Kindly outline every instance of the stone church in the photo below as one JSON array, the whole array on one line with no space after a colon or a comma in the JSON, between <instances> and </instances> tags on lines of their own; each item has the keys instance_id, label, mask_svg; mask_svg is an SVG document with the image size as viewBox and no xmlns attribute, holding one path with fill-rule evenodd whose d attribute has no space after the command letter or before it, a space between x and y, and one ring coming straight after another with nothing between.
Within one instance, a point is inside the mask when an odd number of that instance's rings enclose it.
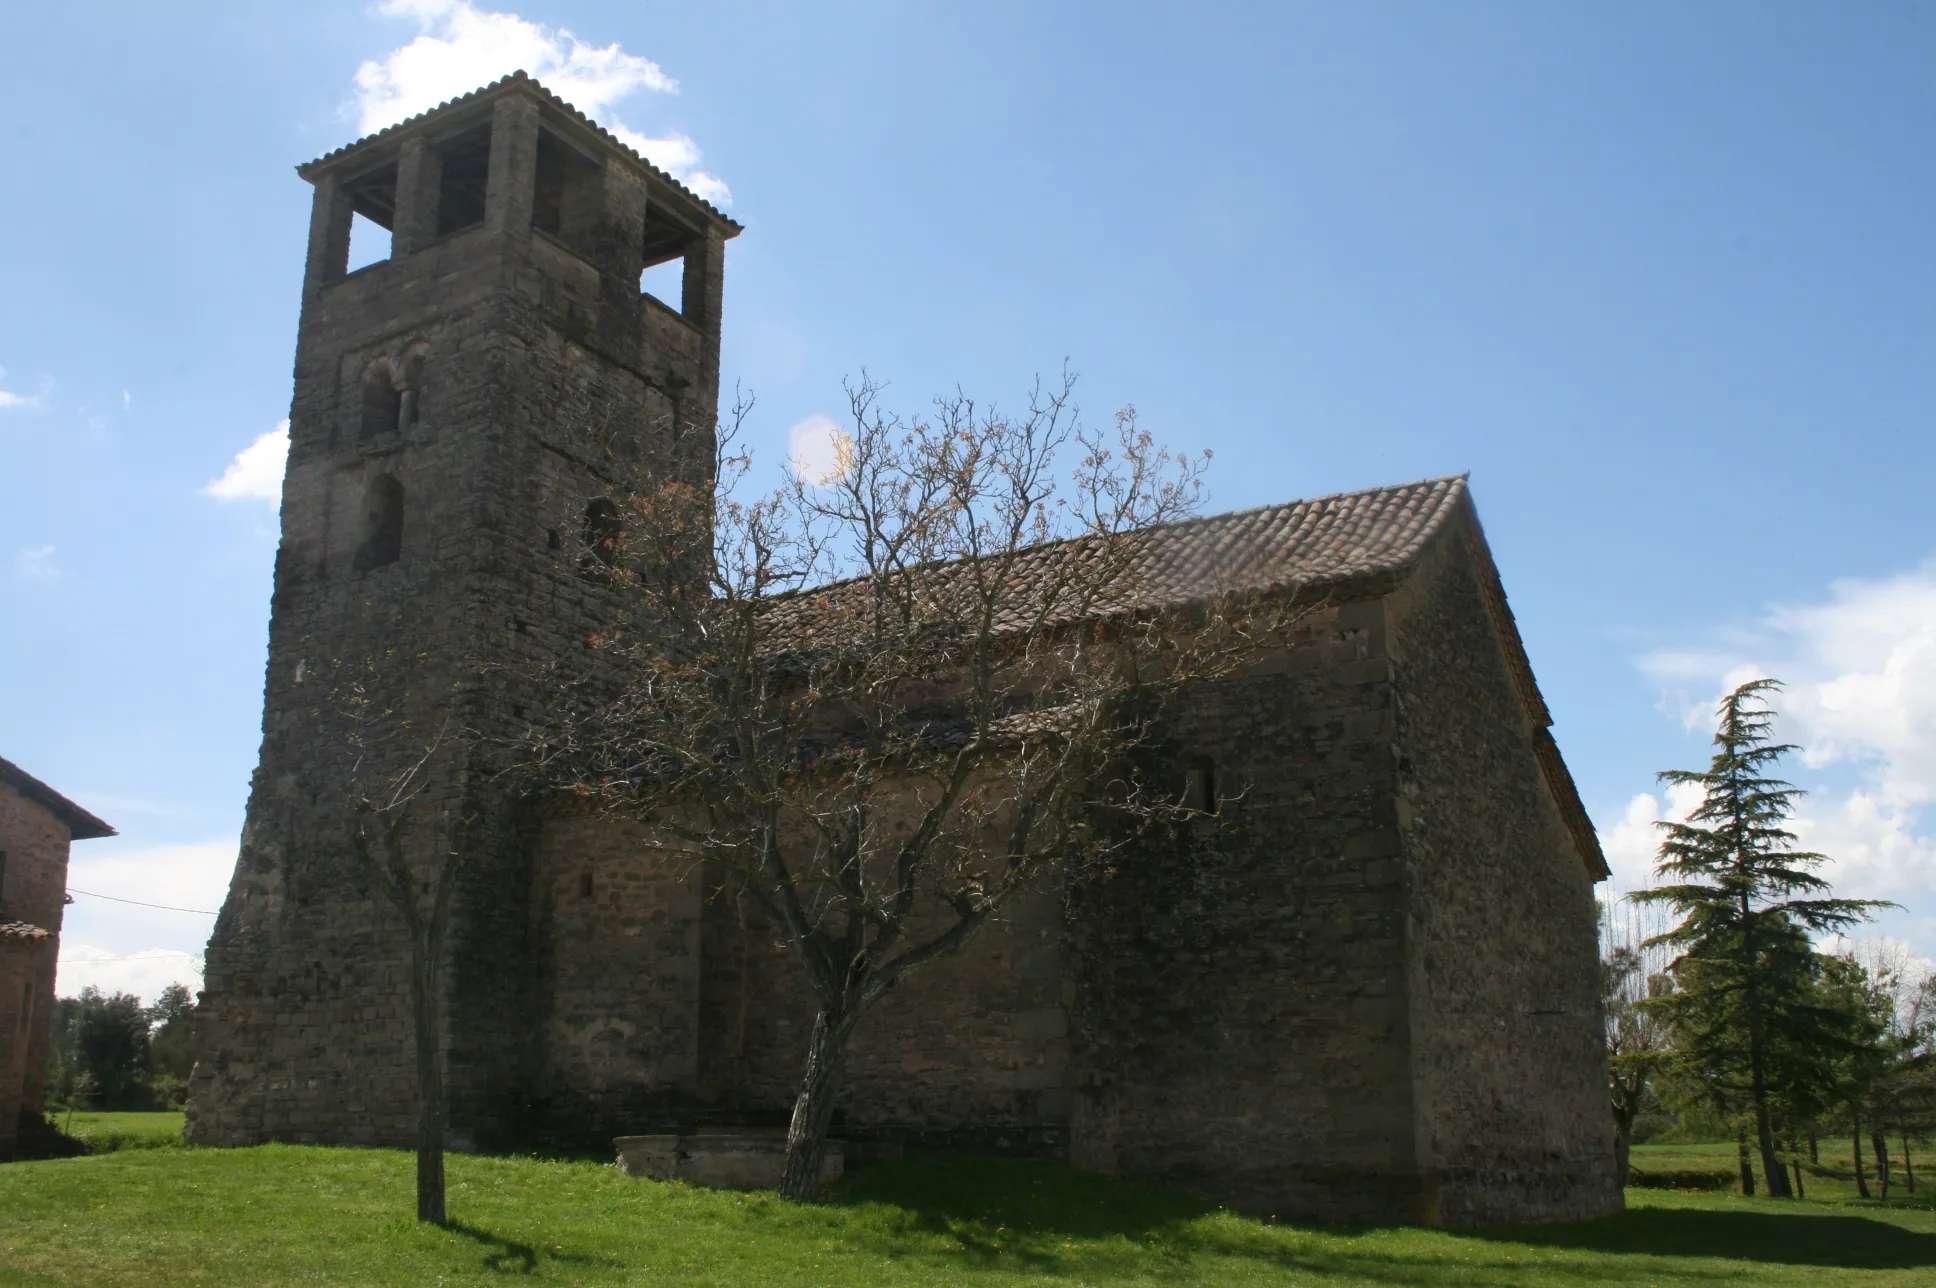
<instances>
[{"instance_id":1,"label":"stone church","mask_svg":"<svg viewBox=\"0 0 1936 1288\"><path fill-rule=\"evenodd\" d=\"M1249 1210L1324 1218L1456 1224L1593 1217L1618 1209L1599 1004L1593 887L1607 867L1558 749L1464 479L1445 478L1195 520L1164 531L1145 594L1186 603L1208 567L1267 592L1327 591L1294 641L1179 711L1168 739L1179 761L1245 783L1240 817L1149 848L1102 890L1036 895L878 1007L855 1037L837 1135L1006 1151L1185 1186ZM188 1135L197 1143L407 1143L414 1121L406 939L350 851L344 757L321 687L343 657L404 656L399 707L479 659L507 664L462 698L472 727L508 734L543 697L514 678L596 629L598 587L576 573L571 546L605 496L712 462L725 244L740 228L521 72L298 168L314 188L272 609L261 754L233 883L207 951L205 1052L193 1078ZM812 1012L792 960L748 906L654 862L629 826L503 801L487 776L452 770L434 792L481 818L453 916L444 1018L455 1148L602 1146L618 1134L785 1121ZM354 215L390 230L389 257L349 272L349 237ZM644 269L677 261L677 299L642 292Z\"/></svg>"}]
</instances>

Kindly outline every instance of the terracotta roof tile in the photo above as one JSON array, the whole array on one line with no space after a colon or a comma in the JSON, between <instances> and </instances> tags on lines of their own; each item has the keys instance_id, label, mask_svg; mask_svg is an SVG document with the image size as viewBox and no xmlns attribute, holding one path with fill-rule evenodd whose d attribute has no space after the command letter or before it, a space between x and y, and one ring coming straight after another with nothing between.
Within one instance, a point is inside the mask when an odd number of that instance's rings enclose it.
<instances>
[{"instance_id":1,"label":"terracotta roof tile","mask_svg":"<svg viewBox=\"0 0 1936 1288\"><path fill-rule=\"evenodd\" d=\"M1184 521L1145 532L1105 610L1110 613L1184 606L1218 594L1339 587L1380 582L1405 570L1468 492L1464 475L1286 503ZM776 600L771 611L776 642L783 647L805 647L826 640L858 605L850 597L861 583L844 582ZM1101 553L1097 542L1078 539L1047 544L1023 553L1015 569L1016 580L1049 579L1057 562ZM1028 608L1026 600L1017 599L1017 615Z\"/></svg>"},{"instance_id":2,"label":"terracotta roof tile","mask_svg":"<svg viewBox=\"0 0 1936 1288\"><path fill-rule=\"evenodd\" d=\"M445 101L435 107L356 140L296 168L305 178L316 167L323 166L373 142L399 134L443 113L482 99L513 85L528 86L551 105L581 123L622 155L681 192L708 213L737 232L742 226L620 140L581 111L520 69L473 91Z\"/></svg>"},{"instance_id":3,"label":"terracotta roof tile","mask_svg":"<svg viewBox=\"0 0 1936 1288\"><path fill-rule=\"evenodd\" d=\"M40 927L24 922L0 922L0 940L20 940L24 941L45 939L50 937L50 932Z\"/></svg>"}]
</instances>

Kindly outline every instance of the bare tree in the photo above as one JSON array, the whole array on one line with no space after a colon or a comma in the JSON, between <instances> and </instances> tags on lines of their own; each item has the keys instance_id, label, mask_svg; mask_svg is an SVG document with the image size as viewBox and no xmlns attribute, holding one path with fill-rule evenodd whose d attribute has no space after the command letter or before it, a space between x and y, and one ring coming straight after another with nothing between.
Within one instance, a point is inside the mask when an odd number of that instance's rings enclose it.
<instances>
[{"instance_id":1,"label":"bare tree","mask_svg":"<svg viewBox=\"0 0 1936 1288\"><path fill-rule=\"evenodd\" d=\"M409 1001L417 1092L416 1157L416 1207L418 1221L447 1224L444 1148L449 1120L443 1044L445 945L453 898L465 864L471 819L436 788L460 747L448 716L431 732L376 698L379 663L368 659L360 670L331 691L335 708L348 721L351 755L348 831L350 844L362 866L400 918L407 939L410 965ZM395 671L409 671L408 659L392 659ZM399 753L408 758L387 773L380 767L396 765Z\"/></svg>"},{"instance_id":2,"label":"bare tree","mask_svg":"<svg viewBox=\"0 0 1936 1288\"><path fill-rule=\"evenodd\" d=\"M817 1008L789 1129L782 1195L800 1201L815 1193L850 1036L871 1004L983 928L1019 890L1108 862L1144 827L1215 800L1181 800L1148 784L1135 767L1166 693L1232 665L1271 615L1253 604L1247 616L1202 599L1186 621L1155 607L1140 577L1154 530L1193 512L1205 462L1164 452L1126 410L1099 433L1080 423L1067 376L1012 417L955 395L924 418L890 414L871 380L850 388L850 418L831 467L815 478L795 467L777 492L742 500L749 463L727 435L714 481L624 498L596 539L588 569L611 587L615 624L593 642L613 661L604 689L579 688L536 752L552 782L569 786L589 807L643 819L671 862L699 862L755 905L797 957Z\"/></svg>"},{"instance_id":3,"label":"bare tree","mask_svg":"<svg viewBox=\"0 0 1936 1288\"><path fill-rule=\"evenodd\" d=\"M1652 1082L1671 1057L1670 1028L1643 1002L1671 990L1673 982L1667 971L1668 954L1648 942L1659 927L1648 925L1650 908L1623 898L1602 905L1602 967L1610 1100L1615 1123L1617 1172L1623 1179L1628 1175L1636 1122L1653 1097Z\"/></svg>"}]
</instances>

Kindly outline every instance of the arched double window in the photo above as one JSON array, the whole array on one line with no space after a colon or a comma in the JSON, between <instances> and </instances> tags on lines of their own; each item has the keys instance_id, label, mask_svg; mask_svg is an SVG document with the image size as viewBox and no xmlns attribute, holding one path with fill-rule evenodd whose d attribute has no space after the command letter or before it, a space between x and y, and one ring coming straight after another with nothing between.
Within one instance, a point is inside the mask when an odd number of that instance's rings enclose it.
<instances>
[{"instance_id":1,"label":"arched double window","mask_svg":"<svg viewBox=\"0 0 1936 1288\"><path fill-rule=\"evenodd\" d=\"M395 562L400 556L403 527L404 489L393 475L381 474L371 480L364 491L359 519L358 539L353 568L360 573Z\"/></svg>"}]
</instances>

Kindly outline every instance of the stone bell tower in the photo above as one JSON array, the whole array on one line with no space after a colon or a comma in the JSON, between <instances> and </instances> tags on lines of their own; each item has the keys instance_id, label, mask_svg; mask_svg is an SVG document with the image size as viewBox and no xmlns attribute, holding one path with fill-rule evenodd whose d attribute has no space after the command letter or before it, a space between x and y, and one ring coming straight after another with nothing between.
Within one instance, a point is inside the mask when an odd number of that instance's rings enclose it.
<instances>
[{"instance_id":1,"label":"stone bell tower","mask_svg":"<svg viewBox=\"0 0 1936 1288\"><path fill-rule=\"evenodd\" d=\"M206 1049L191 1086L189 1139L210 1145L282 1140L385 1144L409 1140L414 1121L406 936L348 842L353 785L384 756L406 756L436 720L508 735L546 700L530 665L568 657L596 624L600 585L579 575L584 533L616 496L673 473L704 478L713 461L724 244L740 227L521 72L297 168L315 189L305 268L268 655L262 744L235 877L206 954ZM509 803L475 763L440 768L425 797L477 820L451 923L445 1022L454 1137L486 1145L512 1132L529 1055L528 852ZM340 695L348 682L417 731L375 746L345 717ZM390 231L389 257L348 272L352 220L358 215ZM675 260L684 266L677 300L642 291L643 270Z\"/></svg>"}]
</instances>

